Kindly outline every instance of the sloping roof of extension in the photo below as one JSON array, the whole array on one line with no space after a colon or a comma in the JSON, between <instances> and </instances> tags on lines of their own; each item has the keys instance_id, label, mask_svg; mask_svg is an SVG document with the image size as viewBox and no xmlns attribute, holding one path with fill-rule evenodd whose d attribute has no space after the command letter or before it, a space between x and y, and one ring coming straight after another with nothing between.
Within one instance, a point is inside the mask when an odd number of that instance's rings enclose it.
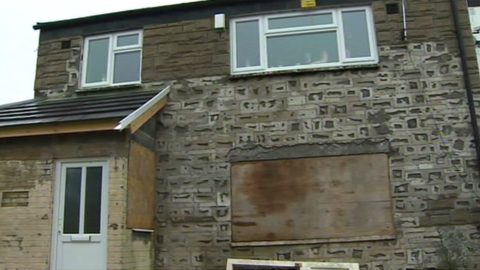
<instances>
[{"instance_id":1,"label":"sloping roof of extension","mask_svg":"<svg viewBox=\"0 0 480 270\"><path fill-rule=\"evenodd\" d=\"M83 97L77 97L54 100L31 100L0 106L0 127L47 123L52 123L111 118L122 118L128 115L137 109L158 93L155 91L144 91L140 92L133 92L114 95L103 95Z\"/></svg>"},{"instance_id":2,"label":"sloping roof of extension","mask_svg":"<svg viewBox=\"0 0 480 270\"><path fill-rule=\"evenodd\" d=\"M169 92L169 86L161 91L139 91L116 94L109 94L90 96L67 98L52 100L29 100L0 106L0 139L2 136L2 131L14 129L51 125L84 123L99 120L115 120L113 126L110 125L111 129L121 130L127 127L140 117L146 115L151 116L163 107L166 102L166 96ZM39 133L31 132L31 135L39 135Z\"/></svg>"}]
</instances>

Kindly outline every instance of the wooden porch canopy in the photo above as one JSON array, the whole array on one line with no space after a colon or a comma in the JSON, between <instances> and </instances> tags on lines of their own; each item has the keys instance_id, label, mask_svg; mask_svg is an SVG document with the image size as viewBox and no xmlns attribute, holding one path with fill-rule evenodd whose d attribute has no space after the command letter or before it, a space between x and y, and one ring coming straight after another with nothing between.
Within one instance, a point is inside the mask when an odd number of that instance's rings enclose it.
<instances>
[{"instance_id":1,"label":"wooden porch canopy","mask_svg":"<svg viewBox=\"0 0 480 270\"><path fill-rule=\"evenodd\" d=\"M136 91L117 94L109 94L77 97L52 100L29 100L0 106L0 138L30 136L54 134L87 132L130 129L132 134L161 109L167 103L167 96L171 88L168 86L160 91Z\"/></svg>"}]
</instances>

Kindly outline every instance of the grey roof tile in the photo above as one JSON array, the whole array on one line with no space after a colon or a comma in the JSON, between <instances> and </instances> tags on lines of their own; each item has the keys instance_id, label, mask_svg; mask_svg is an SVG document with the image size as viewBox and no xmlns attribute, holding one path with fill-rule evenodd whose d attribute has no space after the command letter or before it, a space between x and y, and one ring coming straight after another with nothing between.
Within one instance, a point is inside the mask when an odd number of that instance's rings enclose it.
<instances>
[{"instance_id":1,"label":"grey roof tile","mask_svg":"<svg viewBox=\"0 0 480 270\"><path fill-rule=\"evenodd\" d=\"M125 117L137 109L144 104L158 93L158 91L136 91L117 94L112 94L56 99L37 100L33 99L0 106L0 128L5 127L27 125L48 123L67 122L87 120L108 119L116 118L120 119Z\"/></svg>"}]
</instances>

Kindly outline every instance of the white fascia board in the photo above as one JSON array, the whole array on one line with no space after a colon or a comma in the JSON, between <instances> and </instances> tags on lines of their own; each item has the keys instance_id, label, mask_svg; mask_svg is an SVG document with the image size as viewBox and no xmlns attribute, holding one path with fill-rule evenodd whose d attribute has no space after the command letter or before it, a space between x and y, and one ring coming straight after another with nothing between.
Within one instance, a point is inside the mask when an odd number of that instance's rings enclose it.
<instances>
[{"instance_id":1,"label":"white fascia board","mask_svg":"<svg viewBox=\"0 0 480 270\"><path fill-rule=\"evenodd\" d=\"M142 115L147 111L154 105L165 97L170 93L170 86L168 86L165 88L147 102L144 104L139 108L120 121L118 125L113 129L120 131L121 131L128 127L128 126Z\"/></svg>"}]
</instances>

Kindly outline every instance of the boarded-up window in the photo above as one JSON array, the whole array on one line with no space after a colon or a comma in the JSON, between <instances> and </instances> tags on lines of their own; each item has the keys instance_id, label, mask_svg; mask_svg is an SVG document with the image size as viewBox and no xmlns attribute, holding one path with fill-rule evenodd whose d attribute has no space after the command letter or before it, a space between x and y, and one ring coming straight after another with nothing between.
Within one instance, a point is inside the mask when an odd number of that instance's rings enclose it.
<instances>
[{"instance_id":1,"label":"boarded-up window","mask_svg":"<svg viewBox=\"0 0 480 270\"><path fill-rule=\"evenodd\" d=\"M234 242L273 241L344 238L391 236L394 232L388 175L388 160L386 154L360 155L263 161L233 163L232 168L232 237Z\"/></svg>"},{"instance_id":2,"label":"boarded-up window","mask_svg":"<svg viewBox=\"0 0 480 270\"><path fill-rule=\"evenodd\" d=\"M132 141L130 146L129 163L128 185L127 212L127 228L146 229L154 229L155 203L155 183L156 177L155 156L154 152L139 144Z\"/></svg>"}]
</instances>

